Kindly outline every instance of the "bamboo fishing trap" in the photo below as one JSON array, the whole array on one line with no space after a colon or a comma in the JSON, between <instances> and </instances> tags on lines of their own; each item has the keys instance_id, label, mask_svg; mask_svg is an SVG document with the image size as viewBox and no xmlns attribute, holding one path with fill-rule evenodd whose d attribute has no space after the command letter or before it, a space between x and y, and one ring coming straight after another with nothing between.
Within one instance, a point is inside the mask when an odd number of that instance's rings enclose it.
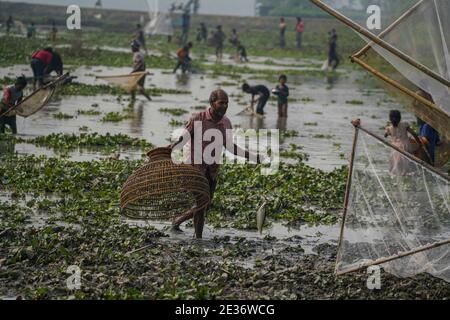
<instances>
[{"instance_id":1,"label":"bamboo fishing trap","mask_svg":"<svg viewBox=\"0 0 450 320\"><path fill-rule=\"evenodd\" d=\"M387 271L402 278L426 272L450 282L450 181L448 175L418 158L397 148L374 133L362 127L355 127L355 131L336 265L336 274L341 275L375 265L380 265ZM380 30L369 30L367 23L368 13L363 1L327 0L310 0L316 5L355 31L367 44L350 59L380 79L385 89L408 109L439 132L442 142L436 149L436 167L448 164L450 155L450 22L444 14L450 12L450 0L378 0L372 3L380 8L382 21ZM407 169L407 174L394 174L389 165L391 157L398 157ZM417 93L419 89L428 93L432 98L428 99Z\"/></svg>"},{"instance_id":2,"label":"bamboo fishing trap","mask_svg":"<svg viewBox=\"0 0 450 320\"><path fill-rule=\"evenodd\" d=\"M184 214L194 208L197 212L204 209L208 206L210 199L209 184L207 179L196 167L186 164L173 164L171 157L171 149L167 148L159 148L148 152L149 161L131 175L123 186L120 198L121 204L122 214L131 219L154 220L165 220L172 219Z\"/></svg>"}]
</instances>

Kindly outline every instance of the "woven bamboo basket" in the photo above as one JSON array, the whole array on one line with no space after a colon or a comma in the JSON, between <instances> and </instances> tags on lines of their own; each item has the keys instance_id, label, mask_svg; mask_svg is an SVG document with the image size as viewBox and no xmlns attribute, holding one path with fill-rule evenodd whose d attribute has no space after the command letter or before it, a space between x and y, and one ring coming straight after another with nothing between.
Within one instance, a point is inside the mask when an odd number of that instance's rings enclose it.
<instances>
[{"instance_id":1,"label":"woven bamboo basket","mask_svg":"<svg viewBox=\"0 0 450 320\"><path fill-rule=\"evenodd\" d=\"M172 162L171 157L171 149L167 148L159 148L148 152L149 161L130 176L122 188L121 197L121 206L122 214L129 218L135 219L152 220L166 220L178 217L195 207L199 211L207 207L210 200L209 185L208 181L200 171L192 165L184 164L177 165Z\"/></svg>"}]
</instances>

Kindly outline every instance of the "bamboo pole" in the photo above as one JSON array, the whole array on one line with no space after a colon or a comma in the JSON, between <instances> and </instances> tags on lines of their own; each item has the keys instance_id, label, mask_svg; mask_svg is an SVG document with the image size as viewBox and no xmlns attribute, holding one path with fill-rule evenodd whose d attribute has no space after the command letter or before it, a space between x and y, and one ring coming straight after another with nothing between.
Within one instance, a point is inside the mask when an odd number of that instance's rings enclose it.
<instances>
[{"instance_id":1,"label":"bamboo pole","mask_svg":"<svg viewBox=\"0 0 450 320\"><path fill-rule=\"evenodd\" d=\"M359 131L358 127L354 126L354 132L352 150L349 166L349 171L347 179L346 189L344 203L342 219L341 224L339 240L338 247L337 257L339 257L341 253L345 224L347 214L348 210L348 206L351 188L355 157ZM338 273L337 269L338 267L336 262L335 271L336 276Z\"/></svg>"},{"instance_id":2,"label":"bamboo pole","mask_svg":"<svg viewBox=\"0 0 450 320\"><path fill-rule=\"evenodd\" d=\"M450 183L450 176L446 175L446 174L438 170L426 162L403 150L398 148L392 144L388 142L379 136L372 132L362 127L359 127L359 130L361 130L382 143L387 146L402 154L404 156L410 160L426 168L439 176L445 180L449 181Z\"/></svg>"},{"instance_id":3,"label":"bamboo pole","mask_svg":"<svg viewBox=\"0 0 450 320\"><path fill-rule=\"evenodd\" d=\"M450 183L450 176L447 175L442 172L441 172L429 164L424 161L405 151L400 149L374 133L360 126L359 129L360 130L371 136L382 143L400 153L407 158L412 161L426 168Z\"/></svg>"},{"instance_id":4,"label":"bamboo pole","mask_svg":"<svg viewBox=\"0 0 450 320\"><path fill-rule=\"evenodd\" d=\"M450 239L422 246L411 250L406 252L402 252L398 254L388 257L379 259L361 264L361 265L342 271L335 273L339 276L358 271L364 268L376 265L382 264L403 258L418 253L426 251L443 246L444 245L450 244Z\"/></svg>"},{"instance_id":5,"label":"bamboo pole","mask_svg":"<svg viewBox=\"0 0 450 320\"><path fill-rule=\"evenodd\" d=\"M445 119L449 119L449 116L441 109L435 104L412 91L403 85L385 75L369 65L360 59L356 57L352 57L352 61L355 62L382 80L393 86L402 92L408 95L430 108L435 112L441 117ZM444 134L450 141L450 131L445 131L440 133Z\"/></svg>"},{"instance_id":6,"label":"bamboo pole","mask_svg":"<svg viewBox=\"0 0 450 320\"><path fill-rule=\"evenodd\" d=\"M381 39L391 31L405 19L415 12L414 11L425 1L421 0L403 14L377 36ZM366 53L372 46L374 42L373 41L369 43L363 48L361 50L354 54L355 57L359 57Z\"/></svg>"},{"instance_id":7,"label":"bamboo pole","mask_svg":"<svg viewBox=\"0 0 450 320\"><path fill-rule=\"evenodd\" d=\"M324 4L319 0L309 0L311 1L320 8L336 18L359 33L373 41L376 44L387 50L398 57L434 79L440 82L450 88L450 81L445 79L427 67L419 63L409 56L391 45L387 43L372 33L351 20L335 10Z\"/></svg>"},{"instance_id":8,"label":"bamboo pole","mask_svg":"<svg viewBox=\"0 0 450 320\"><path fill-rule=\"evenodd\" d=\"M345 199L343 220L342 221L338 249L338 258L342 248L345 221L348 208L349 194L351 186L351 178L354 166L354 157L356 149L357 133L360 130L371 136L384 144L400 153L412 161L420 164L449 182L450 182L450 177L438 171L427 163L400 149L394 146L382 138L368 130L360 126L355 127L355 135L353 143L352 155L350 162L350 168ZM344 271L338 271L338 266L336 263L335 274L338 276L357 271L370 266L382 264L408 256L425 251L445 245L450 243L450 239L430 244L388 257L365 263L356 267L351 268Z\"/></svg>"}]
</instances>

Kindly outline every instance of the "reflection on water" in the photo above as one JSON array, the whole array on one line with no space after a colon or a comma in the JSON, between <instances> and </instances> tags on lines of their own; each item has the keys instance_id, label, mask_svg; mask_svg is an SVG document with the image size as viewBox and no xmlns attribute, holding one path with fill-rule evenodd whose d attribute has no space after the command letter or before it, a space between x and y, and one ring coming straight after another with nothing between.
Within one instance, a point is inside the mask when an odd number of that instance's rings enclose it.
<instances>
[{"instance_id":1,"label":"reflection on water","mask_svg":"<svg viewBox=\"0 0 450 320\"><path fill-rule=\"evenodd\" d=\"M267 237L273 237L278 240L272 244L278 248L282 248L294 246L301 246L307 254L314 254L313 248L321 244L337 244L337 240L339 235L339 225L333 225L329 226L323 225L304 225L297 227L291 227L278 222L274 222L261 234L252 230L240 230L229 228L214 228L205 224L203 239L206 241L216 238L230 237L231 241L235 241L240 238L244 238L248 241L267 243ZM140 220L131 220L123 217L124 222L130 225L143 227L147 226L151 226L163 231L170 233L171 224L167 222L148 221ZM170 237L163 239L166 241L173 241L178 242L193 239L194 231L193 227L183 227L184 233L171 233Z\"/></svg>"}]
</instances>

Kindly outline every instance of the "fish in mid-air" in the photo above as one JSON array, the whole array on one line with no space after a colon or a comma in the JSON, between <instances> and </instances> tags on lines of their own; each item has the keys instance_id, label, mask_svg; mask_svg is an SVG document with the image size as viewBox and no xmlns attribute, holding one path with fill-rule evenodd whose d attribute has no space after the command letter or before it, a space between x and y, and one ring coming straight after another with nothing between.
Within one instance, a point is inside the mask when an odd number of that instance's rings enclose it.
<instances>
[{"instance_id":1,"label":"fish in mid-air","mask_svg":"<svg viewBox=\"0 0 450 320\"><path fill-rule=\"evenodd\" d=\"M257 227L260 234L262 234L262 232L266 216L266 207L267 203L265 202L264 202L257 212Z\"/></svg>"}]
</instances>

